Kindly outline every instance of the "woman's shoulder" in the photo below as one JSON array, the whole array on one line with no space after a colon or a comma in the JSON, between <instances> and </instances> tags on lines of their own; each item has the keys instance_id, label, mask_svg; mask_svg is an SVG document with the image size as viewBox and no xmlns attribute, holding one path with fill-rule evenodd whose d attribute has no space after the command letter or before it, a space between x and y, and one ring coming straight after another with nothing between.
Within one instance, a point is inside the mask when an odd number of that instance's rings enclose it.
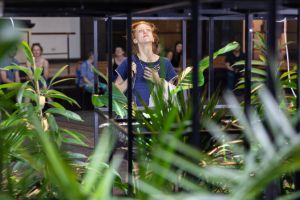
<instances>
[{"instance_id":1,"label":"woman's shoulder","mask_svg":"<svg viewBox=\"0 0 300 200\"><path fill-rule=\"evenodd\" d=\"M46 66L50 65L49 64L48 60L44 58L42 58L42 61L43 67Z\"/></svg>"}]
</instances>

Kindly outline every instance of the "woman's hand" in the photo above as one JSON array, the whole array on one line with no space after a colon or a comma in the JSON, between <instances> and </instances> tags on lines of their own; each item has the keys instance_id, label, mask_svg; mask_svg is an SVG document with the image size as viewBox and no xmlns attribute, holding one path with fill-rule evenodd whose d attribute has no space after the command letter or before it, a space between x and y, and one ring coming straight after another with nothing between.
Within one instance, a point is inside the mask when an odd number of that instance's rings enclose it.
<instances>
[{"instance_id":1,"label":"woman's hand","mask_svg":"<svg viewBox=\"0 0 300 200\"><path fill-rule=\"evenodd\" d=\"M144 78L154 83L159 83L160 81L160 79L158 71L154 69L147 67L145 67L144 72Z\"/></svg>"},{"instance_id":2,"label":"woman's hand","mask_svg":"<svg viewBox=\"0 0 300 200\"><path fill-rule=\"evenodd\" d=\"M132 62L132 76L133 78L136 74L136 63L134 62Z\"/></svg>"}]
</instances>

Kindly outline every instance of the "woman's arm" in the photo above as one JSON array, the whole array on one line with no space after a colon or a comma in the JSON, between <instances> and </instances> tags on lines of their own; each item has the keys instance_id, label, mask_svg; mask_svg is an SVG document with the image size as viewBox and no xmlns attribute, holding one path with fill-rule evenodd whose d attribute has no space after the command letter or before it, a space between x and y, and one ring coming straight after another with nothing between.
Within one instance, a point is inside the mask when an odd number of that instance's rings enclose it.
<instances>
[{"instance_id":1,"label":"woman's arm","mask_svg":"<svg viewBox=\"0 0 300 200\"><path fill-rule=\"evenodd\" d=\"M26 62L26 67L31 68L31 63L27 61Z\"/></svg>"},{"instance_id":2,"label":"woman's arm","mask_svg":"<svg viewBox=\"0 0 300 200\"><path fill-rule=\"evenodd\" d=\"M8 79L6 71L2 70L0 70L0 74L2 82L5 83L12 83L13 81L9 79Z\"/></svg>"},{"instance_id":3,"label":"woman's arm","mask_svg":"<svg viewBox=\"0 0 300 200\"><path fill-rule=\"evenodd\" d=\"M128 87L128 79L124 80L123 79L121 75L119 74L117 70L116 71L118 74L118 76L116 80L115 79L115 84L123 93L126 92L126 91ZM134 77L137 71L136 67L137 67L135 63L133 61L132 66L132 77Z\"/></svg>"},{"instance_id":4,"label":"woman's arm","mask_svg":"<svg viewBox=\"0 0 300 200\"><path fill-rule=\"evenodd\" d=\"M124 92L122 93L126 92L128 85L128 79L125 80L125 82L119 74L116 80L115 79L115 84L118 89L122 92Z\"/></svg>"},{"instance_id":5,"label":"woman's arm","mask_svg":"<svg viewBox=\"0 0 300 200\"><path fill-rule=\"evenodd\" d=\"M44 76L46 80L50 77L49 68L49 62L45 59L43 64Z\"/></svg>"},{"instance_id":6,"label":"woman's arm","mask_svg":"<svg viewBox=\"0 0 300 200\"><path fill-rule=\"evenodd\" d=\"M16 70L14 73L15 77L15 82L21 82L20 79L19 71Z\"/></svg>"}]
</instances>

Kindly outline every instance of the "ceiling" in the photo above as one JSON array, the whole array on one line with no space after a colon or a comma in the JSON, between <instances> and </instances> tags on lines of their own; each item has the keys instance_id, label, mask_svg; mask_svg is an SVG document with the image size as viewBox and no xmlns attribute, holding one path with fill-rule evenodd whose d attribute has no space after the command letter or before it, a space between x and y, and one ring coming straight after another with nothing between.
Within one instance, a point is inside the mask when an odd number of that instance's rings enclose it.
<instances>
[{"instance_id":1,"label":"ceiling","mask_svg":"<svg viewBox=\"0 0 300 200\"><path fill-rule=\"evenodd\" d=\"M149 16L189 16L191 6L190 1L170 0L0 0L4 2L4 11L3 9L4 16L87 16L104 17L109 15L112 16L123 14L130 12L135 15L142 16L146 15ZM248 12L262 13L269 9L268 0L201 0L202 5L201 14L207 16L224 16L241 14ZM297 13L296 8L300 7L300 0L281 0L282 4L279 8L293 8L293 12L285 14L293 14Z\"/></svg>"}]
</instances>

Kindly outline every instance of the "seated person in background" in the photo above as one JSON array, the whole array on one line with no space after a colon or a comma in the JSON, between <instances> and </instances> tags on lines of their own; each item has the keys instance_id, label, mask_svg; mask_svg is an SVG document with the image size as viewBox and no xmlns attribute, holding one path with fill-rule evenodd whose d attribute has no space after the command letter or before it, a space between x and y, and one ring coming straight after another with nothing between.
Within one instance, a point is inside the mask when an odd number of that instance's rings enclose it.
<instances>
[{"instance_id":1,"label":"seated person in background","mask_svg":"<svg viewBox=\"0 0 300 200\"><path fill-rule=\"evenodd\" d=\"M50 76L49 71L49 62L42 56L43 50L43 49L40 43L33 43L31 47L32 52L35 60L35 63L36 67L39 67L43 69L42 75L46 81L48 80ZM33 67L27 60L26 66L27 64L27 67Z\"/></svg>"},{"instance_id":2,"label":"seated person in background","mask_svg":"<svg viewBox=\"0 0 300 200\"><path fill-rule=\"evenodd\" d=\"M11 69L13 70L0 70L0 81L1 83L5 83L20 82L20 80L19 71L17 70ZM17 52L17 48L15 48L9 52L8 56L4 58L0 61L0 68L3 68L7 66L18 65L19 65L19 63L15 58L15 56Z\"/></svg>"},{"instance_id":3,"label":"seated person in background","mask_svg":"<svg viewBox=\"0 0 300 200\"><path fill-rule=\"evenodd\" d=\"M80 77L79 86L84 88L84 90L90 93L93 93L94 91L94 82L96 77L99 86L100 92L103 92L105 90L106 86L105 84L99 82L98 77L98 76L95 77L92 64L94 61L94 57L93 52L90 52L89 51L87 60L80 64Z\"/></svg>"},{"instance_id":4,"label":"seated person in background","mask_svg":"<svg viewBox=\"0 0 300 200\"><path fill-rule=\"evenodd\" d=\"M238 61L245 60L245 56L243 52L240 51L240 47L239 45L236 49L231 52L229 52L225 59L225 63L227 70L227 89L232 90L233 90L236 83L240 75L240 72L243 68L244 70L244 65L239 65L232 67L232 65Z\"/></svg>"},{"instance_id":5,"label":"seated person in background","mask_svg":"<svg viewBox=\"0 0 300 200\"><path fill-rule=\"evenodd\" d=\"M157 29L155 25L149 22L144 21L140 21L132 24L133 53L132 60L132 75L133 101L139 106L143 105L139 98L140 97L147 105L152 106L150 102L151 98L150 94L152 89L153 83L162 82L173 84L173 83L177 77L177 75L170 61L167 59L156 54L158 45L158 40ZM128 65L126 58L116 70L118 76L115 82L116 86L123 92L127 91L128 85L128 81L127 77Z\"/></svg>"}]
</instances>

